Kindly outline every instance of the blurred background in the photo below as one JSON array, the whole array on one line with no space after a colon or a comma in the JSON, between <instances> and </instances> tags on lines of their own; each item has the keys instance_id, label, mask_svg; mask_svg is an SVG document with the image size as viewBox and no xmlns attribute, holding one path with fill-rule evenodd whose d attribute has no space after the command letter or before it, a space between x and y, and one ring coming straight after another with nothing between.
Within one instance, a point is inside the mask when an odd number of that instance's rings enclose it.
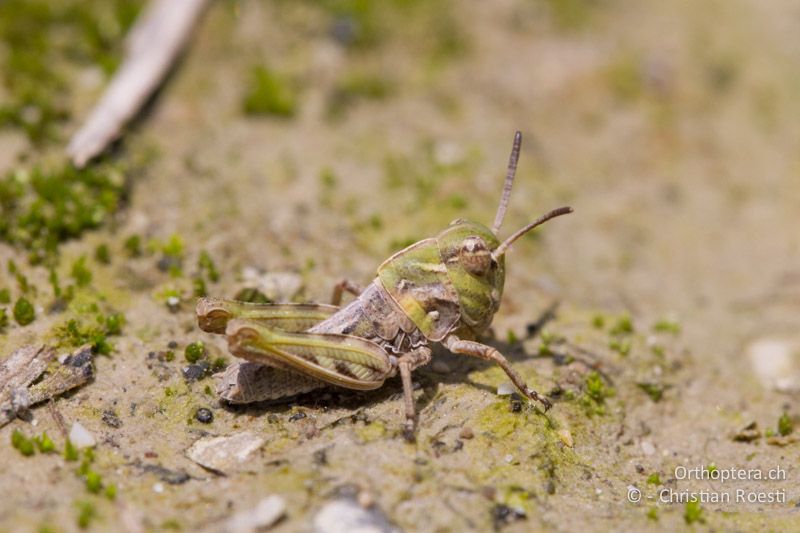
<instances>
[{"instance_id":1,"label":"blurred background","mask_svg":"<svg viewBox=\"0 0 800 533\"><path fill-rule=\"evenodd\" d=\"M60 458L2 454L0 529L73 523L89 501L94 513L87 526L105 530L123 518L127 528L223 528L228 515L269 493L283 494L290 502L280 530L302 530L342 484L368 491L386 522L407 530L670 527L699 521L721 528L787 527L796 519L798 447L792 438L800 380L800 122L800 9L794 2L565 0L211 1L167 80L111 149L80 171L68 161L64 149L124 59L125 37L144 5L133 0L0 1L0 308L0 357L29 342L96 343L97 380L58 405L100 436L98 470L121 486L117 499L66 496L83 488ZM461 217L492 222L515 130L525 136L517 178L501 237L559 204L576 209L518 242L507 258L506 294L493 326L496 342L540 389L560 397L550 421L530 410L507 431L506 410L486 411L503 376L486 366L441 355L458 377L422 373L421 435L415 448L399 440L399 382L355 405L374 421L327 428L317 418L352 412L352 405L303 403L242 413L221 409L202 383L188 384L180 372L183 346L199 339L226 365L225 344L197 331L192 310L197 295L234 296L249 288L270 299L286 290L270 273L290 273L293 299L323 301L342 276L366 284L384 258ZM764 467L782 465L789 469L786 503L778 505L631 505L624 498L631 483L652 496L671 479L675 464ZM214 435L250 428L272 435L251 474L218 479L191 463L182 452L199 435L191 415L199 405L214 406ZM131 465L138 460L188 472L197 479L153 494L153 473ZM316 421L316 434L267 423L270 413L288 419L299 409ZM179 361L160 361L161 375L145 360L175 341ZM126 317L122 331L85 329L115 312ZM125 419L117 429L103 422L101 414L110 409ZM739 430L756 421L758 438L737 440ZM0 430L2 447L15 426L39 433L19 421ZM547 434L568 431L570 444L554 445ZM326 466L314 463L314 451L331 448ZM540 317L553 308L557 317L541 333ZM70 320L83 325L79 335L63 333ZM457 436L462 427L476 428L474 441ZM130 384L115 404L117 384ZM777 488L743 483L749 491ZM129 404L146 405L137 416Z\"/></svg>"}]
</instances>

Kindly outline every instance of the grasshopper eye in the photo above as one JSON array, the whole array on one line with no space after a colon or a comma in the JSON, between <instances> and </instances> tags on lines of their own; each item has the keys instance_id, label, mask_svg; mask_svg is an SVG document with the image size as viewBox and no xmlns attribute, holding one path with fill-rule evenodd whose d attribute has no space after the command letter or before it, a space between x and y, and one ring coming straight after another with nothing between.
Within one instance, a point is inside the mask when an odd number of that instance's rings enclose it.
<instances>
[{"instance_id":1,"label":"grasshopper eye","mask_svg":"<svg viewBox=\"0 0 800 533\"><path fill-rule=\"evenodd\" d=\"M483 276L490 269L492 262L491 254L486 244L482 238L475 236L467 237L463 242L459 254L460 261L466 270L470 273L477 276Z\"/></svg>"}]
</instances>

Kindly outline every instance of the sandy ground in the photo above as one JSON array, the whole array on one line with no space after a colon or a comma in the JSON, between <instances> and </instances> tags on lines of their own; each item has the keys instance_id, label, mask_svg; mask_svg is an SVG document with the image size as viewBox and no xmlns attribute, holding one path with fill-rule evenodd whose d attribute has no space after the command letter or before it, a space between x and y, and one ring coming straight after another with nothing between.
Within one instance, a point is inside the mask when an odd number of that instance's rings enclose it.
<instances>
[{"instance_id":1,"label":"sandy ground","mask_svg":"<svg viewBox=\"0 0 800 533\"><path fill-rule=\"evenodd\" d=\"M379 49L350 53L330 38L325 18L308 4L244 2L212 5L178 69L121 146L121 157L142 161L118 224L64 245L63 258L74 258L107 241L114 253L111 266L94 265L93 290L126 314L127 323L111 357L97 357L95 381L49 407L34 409L35 427L20 419L0 429L0 530L77 529L77 501L93 502L95 530L221 530L232 515L275 493L285 498L288 509L274 531L307 531L327 501L353 495L396 527L407 531L677 529L693 521L689 505L658 502L662 489L730 494L731 502L704 502L692 527L731 530L785 530L800 527L800 443L737 442L732 437L751 422L774 432L781 413L797 414L797 393L779 392L757 376L747 351L758 341L773 340L790 355L782 377L800 376L800 231L800 164L798 7L790 2L596 2L577 27L559 24L551 1L463 2L448 8L467 44L456 56L430 57L430 44L411 29L397 30ZM305 284L301 299L325 301L333 284L344 276L366 284L380 262L405 243L434 234L458 216L491 222L514 130L526 136L504 236L549 208L569 203L576 211L517 244L507 258L506 293L494 323L495 342L531 384L543 392L562 391L548 415L495 394L505 375L487 364L439 353L446 366L417 372L420 431L415 445L401 439L402 405L398 378L373 393L311 393L290 404L224 409L205 389L211 378L187 384L181 375L184 346L199 339L224 356L225 342L196 329L188 276L174 280L156 268L157 253L130 260L120 250L127 234L164 240L177 233L185 240L187 276L201 250L208 250L222 275L208 292L231 297L242 285L244 268L299 272ZM75 469L59 455L22 456L8 444L15 428L33 435L45 430L63 447L54 409L68 423L78 420L98 438L93 468L119 490L115 500L89 494ZM297 86L298 114L290 119L243 116L240 104L249 66L264 63L287 74ZM221 477L187 459L186 450L197 438L243 432L261 434L266 444L243 465ZM392 89L384 98L357 100L338 120L325 119L330 96L343 72L362 69L386 78ZM682 480L676 469L713 466L719 469L784 470L786 480ZM46 315L30 326L8 328L2 353L44 337L60 318ZM590 367L599 370L616 392L597 413L585 393ZM557 356L539 355L543 337L525 333L554 304L556 317L543 328ZM6 132L2 146L5 169L26 143ZM159 295L172 286L187 295L178 312L170 313ZM737 492L784 495L779 503L736 502ZM625 312L632 317L633 333L617 337L608 332ZM174 362L147 359L173 341L178 345ZM97 92L76 97L75 117L85 116ZM666 385L663 399L654 403L638 383ZM666 317L680 325L680 333L653 332L653 325ZM215 419L207 426L193 419L197 407L210 407ZM23 262L23 252L1 245L0 258ZM627 356L608 346L615 339L631 345ZM30 267L30 279L45 283L47 272ZM119 428L104 422L105 411L116 413ZM629 503L630 491L641 491L642 502ZM335 186L320 178L328 171L336 175Z\"/></svg>"}]
</instances>

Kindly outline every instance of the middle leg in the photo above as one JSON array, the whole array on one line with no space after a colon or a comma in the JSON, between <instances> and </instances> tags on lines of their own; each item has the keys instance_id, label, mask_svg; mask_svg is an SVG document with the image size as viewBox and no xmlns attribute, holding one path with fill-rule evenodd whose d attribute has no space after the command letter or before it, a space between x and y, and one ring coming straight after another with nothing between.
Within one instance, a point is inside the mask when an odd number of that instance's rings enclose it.
<instances>
[{"instance_id":1,"label":"middle leg","mask_svg":"<svg viewBox=\"0 0 800 533\"><path fill-rule=\"evenodd\" d=\"M404 399L405 422L403 432L404 437L408 442L413 442L415 438L416 416L413 393L413 385L411 376L411 372L416 368L425 364L431 360L431 349L425 345L418 348L400 356L398 362L398 366L403 385Z\"/></svg>"}]
</instances>

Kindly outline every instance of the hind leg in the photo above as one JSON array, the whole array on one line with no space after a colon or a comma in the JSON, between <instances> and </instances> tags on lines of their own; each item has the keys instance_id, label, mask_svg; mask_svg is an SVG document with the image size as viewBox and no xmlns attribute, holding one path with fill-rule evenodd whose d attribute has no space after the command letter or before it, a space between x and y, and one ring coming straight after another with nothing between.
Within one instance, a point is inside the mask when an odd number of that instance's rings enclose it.
<instances>
[{"instance_id":1,"label":"hind leg","mask_svg":"<svg viewBox=\"0 0 800 533\"><path fill-rule=\"evenodd\" d=\"M346 279L341 279L334 287L331 300L332 305L339 306L344 292L348 292L358 297L363 291L362 287L353 283Z\"/></svg>"}]
</instances>

